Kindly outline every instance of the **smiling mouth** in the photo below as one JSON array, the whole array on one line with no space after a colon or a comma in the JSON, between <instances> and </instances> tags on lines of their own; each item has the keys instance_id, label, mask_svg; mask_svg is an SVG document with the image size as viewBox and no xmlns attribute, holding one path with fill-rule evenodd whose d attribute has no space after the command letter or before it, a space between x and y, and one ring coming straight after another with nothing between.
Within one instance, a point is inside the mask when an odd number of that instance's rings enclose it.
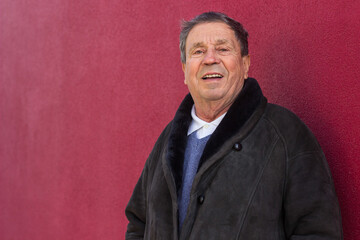
<instances>
[{"instance_id":1,"label":"smiling mouth","mask_svg":"<svg viewBox=\"0 0 360 240\"><path fill-rule=\"evenodd\" d=\"M203 80L208 79L219 79L223 77L221 74L207 74L203 76L202 79L205 79Z\"/></svg>"}]
</instances>

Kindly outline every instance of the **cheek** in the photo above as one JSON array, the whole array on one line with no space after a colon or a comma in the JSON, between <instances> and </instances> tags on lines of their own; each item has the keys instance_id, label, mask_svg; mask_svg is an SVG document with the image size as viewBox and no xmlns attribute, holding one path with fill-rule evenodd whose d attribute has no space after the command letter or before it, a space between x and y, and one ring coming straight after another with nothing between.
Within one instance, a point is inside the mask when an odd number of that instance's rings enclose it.
<instances>
[{"instance_id":1,"label":"cheek","mask_svg":"<svg viewBox=\"0 0 360 240\"><path fill-rule=\"evenodd\" d=\"M244 71L242 62L240 61L237 61L233 62L233 63L231 67L232 67L231 69L234 75L238 76L242 76Z\"/></svg>"},{"instance_id":2,"label":"cheek","mask_svg":"<svg viewBox=\"0 0 360 240\"><path fill-rule=\"evenodd\" d=\"M195 74L198 70L201 62L199 59L191 59L187 64L187 68L189 73L191 74Z\"/></svg>"},{"instance_id":3,"label":"cheek","mask_svg":"<svg viewBox=\"0 0 360 240\"><path fill-rule=\"evenodd\" d=\"M185 79L185 83L188 85L192 83L194 76L195 72L194 74L194 70L192 66L193 65L187 65L185 70L184 73Z\"/></svg>"}]
</instances>

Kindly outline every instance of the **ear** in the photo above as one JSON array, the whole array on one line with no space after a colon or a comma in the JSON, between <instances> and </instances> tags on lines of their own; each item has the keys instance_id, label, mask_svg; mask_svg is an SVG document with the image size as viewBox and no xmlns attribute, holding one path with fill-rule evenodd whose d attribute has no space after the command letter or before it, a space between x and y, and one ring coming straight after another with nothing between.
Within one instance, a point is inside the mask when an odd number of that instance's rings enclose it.
<instances>
[{"instance_id":1,"label":"ear","mask_svg":"<svg viewBox=\"0 0 360 240\"><path fill-rule=\"evenodd\" d=\"M249 55L242 57L242 58L244 69L244 79L247 79L248 78L248 74L250 65L250 55Z\"/></svg>"},{"instance_id":2,"label":"ear","mask_svg":"<svg viewBox=\"0 0 360 240\"><path fill-rule=\"evenodd\" d=\"M182 69L185 75L186 66L186 63L182 63ZM184 84L187 85L187 82L185 77L184 82Z\"/></svg>"}]
</instances>

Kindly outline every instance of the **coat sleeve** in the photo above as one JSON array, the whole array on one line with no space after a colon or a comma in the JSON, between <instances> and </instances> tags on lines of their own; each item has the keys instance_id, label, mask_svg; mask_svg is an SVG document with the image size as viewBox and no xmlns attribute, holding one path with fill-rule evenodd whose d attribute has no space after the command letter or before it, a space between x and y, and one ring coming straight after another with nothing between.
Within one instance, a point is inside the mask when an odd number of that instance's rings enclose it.
<instances>
[{"instance_id":1,"label":"coat sleeve","mask_svg":"<svg viewBox=\"0 0 360 240\"><path fill-rule=\"evenodd\" d=\"M126 240L135 240L144 239L144 235L146 227L147 200L148 192L148 187L152 180L153 170L157 164L159 164L160 155L162 154L169 131L171 128L171 121L160 135L145 164L144 168L138 181L128 204L125 210L126 216L129 222L127 228L126 236Z\"/></svg>"},{"instance_id":2,"label":"coat sleeve","mask_svg":"<svg viewBox=\"0 0 360 240\"><path fill-rule=\"evenodd\" d=\"M323 153L320 149L319 151L313 151L300 153L288 160L288 167L287 180L285 188L284 210L286 239L295 240L327 240L334 239L338 240L343 239L341 218L339 206L332 179L331 174Z\"/></svg>"},{"instance_id":3,"label":"coat sleeve","mask_svg":"<svg viewBox=\"0 0 360 240\"><path fill-rule=\"evenodd\" d=\"M129 221L127 228L126 236L126 240L134 239L143 239L144 235L145 228L146 222L146 190L147 168L146 164L142 173L136 185L132 195L128 204L125 211L126 216Z\"/></svg>"}]
</instances>

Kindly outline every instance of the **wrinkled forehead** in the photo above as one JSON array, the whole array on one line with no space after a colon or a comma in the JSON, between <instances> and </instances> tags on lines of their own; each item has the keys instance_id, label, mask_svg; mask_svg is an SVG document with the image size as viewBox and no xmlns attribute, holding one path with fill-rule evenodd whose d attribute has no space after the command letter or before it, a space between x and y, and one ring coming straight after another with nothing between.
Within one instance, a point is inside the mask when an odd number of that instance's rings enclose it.
<instances>
[{"instance_id":1,"label":"wrinkled forehead","mask_svg":"<svg viewBox=\"0 0 360 240\"><path fill-rule=\"evenodd\" d=\"M211 45L228 44L239 45L240 43L238 42L234 32L226 23L220 22L210 22L208 23L201 23L194 26L189 33L186 40L186 48L187 50L195 46L213 44Z\"/></svg>"}]
</instances>

